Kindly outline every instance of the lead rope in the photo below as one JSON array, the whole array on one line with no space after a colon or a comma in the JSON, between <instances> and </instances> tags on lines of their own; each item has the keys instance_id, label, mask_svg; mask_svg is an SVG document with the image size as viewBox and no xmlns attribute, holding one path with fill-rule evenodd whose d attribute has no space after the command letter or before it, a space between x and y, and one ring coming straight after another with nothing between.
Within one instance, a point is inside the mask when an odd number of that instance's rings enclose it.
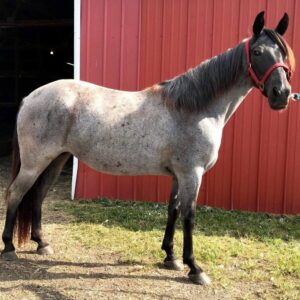
<instances>
[{"instance_id":1,"label":"lead rope","mask_svg":"<svg viewBox=\"0 0 300 300\"><path fill-rule=\"evenodd\" d=\"M299 101L300 99L300 93L293 93L293 97L292 98L297 101Z\"/></svg>"}]
</instances>

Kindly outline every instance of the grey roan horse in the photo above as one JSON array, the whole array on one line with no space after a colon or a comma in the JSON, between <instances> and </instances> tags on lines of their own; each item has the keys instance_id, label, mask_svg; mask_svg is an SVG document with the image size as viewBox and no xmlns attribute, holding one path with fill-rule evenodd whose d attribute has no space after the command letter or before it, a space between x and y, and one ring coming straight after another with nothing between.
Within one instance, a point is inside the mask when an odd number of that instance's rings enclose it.
<instances>
[{"instance_id":1,"label":"grey roan horse","mask_svg":"<svg viewBox=\"0 0 300 300\"><path fill-rule=\"evenodd\" d=\"M32 240L38 243L37 253L48 254L52 252L50 245L42 238L41 219L41 205L49 188L60 172L65 162L72 154L96 170L118 175L168 175L173 177L173 183L168 210L168 218L162 248L167 254L163 265L172 269L183 268L173 253L173 240L176 219L181 215L184 234L183 262L190 267L189 277L194 283L207 284L211 281L196 262L193 253L192 234L197 197L203 174L213 166L217 158L224 126L253 87L258 87L267 98L271 108L277 110L286 108L291 98L290 76L295 64L293 52L282 37L288 26L288 14L284 15L274 30L264 28L264 13L260 12L253 23L253 36L222 54L204 62L171 80L166 81L141 91L135 92L118 91L79 81L69 80L61 80L40 87L24 99L18 115L13 155L13 179L7 191L7 210L5 228L2 236L5 247L2 253L2 258L8 260L17 259L13 242L13 233L17 233L20 242L24 242L30 234Z\"/></svg>"}]
</instances>

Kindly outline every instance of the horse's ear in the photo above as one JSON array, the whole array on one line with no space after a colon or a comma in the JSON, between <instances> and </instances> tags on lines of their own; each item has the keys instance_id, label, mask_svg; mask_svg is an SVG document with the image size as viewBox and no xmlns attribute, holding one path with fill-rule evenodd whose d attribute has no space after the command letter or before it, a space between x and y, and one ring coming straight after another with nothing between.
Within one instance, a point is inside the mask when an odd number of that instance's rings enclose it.
<instances>
[{"instance_id":1,"label":"horse's ear","mask_svg":"<svg viewBox=\"0 0 300 300\"><path fill-rule=\"evenodd\" d=\"M264 17L264 11L260 12L256 17L253 25L253 34L255 35L259 35L263 29L264 27L265 22Z\"/></svg>"},{"instance_id":2,"label":"horse's ear","mask_svg":"<svg viewBox=\"0 0 300 300\"><path fill-rule=\"evenodd\" d=\"M280 21L279 22L275 30L275 31L281 35L285 35L284 34L286 31L288 27L289 23L289 17L287 13L284 13L284 15Z\"/></svg>"}]
</instances>

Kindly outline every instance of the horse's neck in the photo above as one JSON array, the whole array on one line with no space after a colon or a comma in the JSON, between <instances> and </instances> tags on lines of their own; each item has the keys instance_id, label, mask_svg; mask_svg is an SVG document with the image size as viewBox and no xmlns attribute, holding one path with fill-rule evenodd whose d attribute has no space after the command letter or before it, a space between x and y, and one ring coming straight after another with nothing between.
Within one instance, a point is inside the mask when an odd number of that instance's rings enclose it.
<instances>
[{"instance_id":1,"label":"horse's neck","mask_svg":"<svg viewBox=\"0 0 300 300\"><path fill-rule=\"evenodd\" d=\"M253 87L245 72L245 74L241 74L239 81L233 86L225 93L217 99L215 99L208 108L209 114L214 118L215 118L220 126L224 126L235 112L247 95L252 89Z\"/></svg>"},{"instance_id":2,"label":"horse's neck","mask_svg":"<svg viewBox=\"0 0 300 300\"><path fill-rule=\"evenodd\" d=\"M252 89L253 88L248 79L245 83L244 81L243 84L234 86L232 89L221 98L218 107L221 118L223 118L224 125L226 124L231 117L248 94Z\"/></svg>"},{"instance_id":3,"label":"horse's neck","mask_svg":"<svg viewBox=\"0 0 300 300\"><path fill-rule=\"evenodd\" d=\"M247 67L247 60L244 48L244 44L238 44L235 48L229 49L227 51L212 59L207 64L207 68L206 70L200 66L199 70L204 70L204 76L208 73L217 73L216 76L206 76L214 82L208 84L215 86L214 94L219 95L208 104L207 109L210 113L211 117L215 118L220 126L224 126L237 109L252 88L251 80L249 79Z\"/></svg>"}]
</instances>

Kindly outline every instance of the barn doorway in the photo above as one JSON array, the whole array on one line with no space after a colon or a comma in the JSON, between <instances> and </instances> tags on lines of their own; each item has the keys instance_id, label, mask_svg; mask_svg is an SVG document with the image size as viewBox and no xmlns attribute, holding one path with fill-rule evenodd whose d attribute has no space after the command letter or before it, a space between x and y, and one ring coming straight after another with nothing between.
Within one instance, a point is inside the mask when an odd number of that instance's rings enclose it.
<instances>
[{"instance_id":1,"label":"barn doorway","mask_svg":"<svg viewBox=\"0 0 300 300\"><path fill-rule=\"evenodd\" d=\"M0 3L0 157L9 154L17 112L22 99L36 88L42 85L55 80L65 78L73 78L74 70L73 64L74 42L74 5L73 0L25 0L1 0Z\"/></svg>"}]
</instances>

